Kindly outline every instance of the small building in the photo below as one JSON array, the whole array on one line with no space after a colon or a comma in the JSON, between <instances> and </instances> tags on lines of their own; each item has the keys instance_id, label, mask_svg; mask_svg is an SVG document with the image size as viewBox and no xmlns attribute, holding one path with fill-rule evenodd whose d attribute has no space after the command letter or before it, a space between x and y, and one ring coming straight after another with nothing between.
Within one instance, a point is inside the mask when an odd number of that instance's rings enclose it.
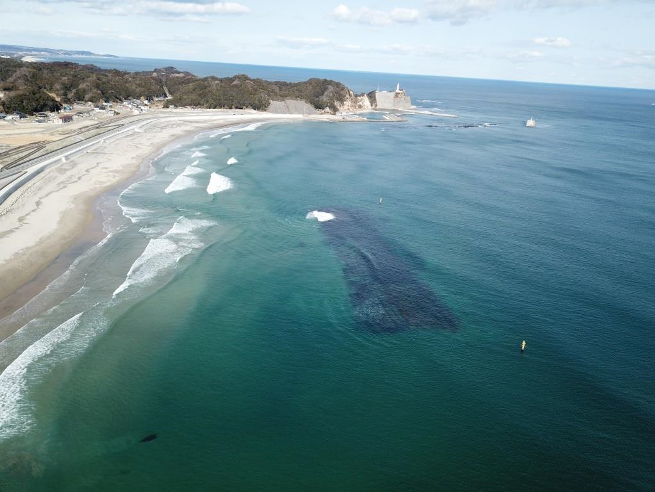
<instances>
[{"instance_id":1,"label":"small building","mask_svg":"<svg viewBox=\"0 0 655 492\"><path fill-rule=\"evenodd\" d=\"M73 121L73 115L67 114L66 115L62 115L58 117L60 123L69 123Z\"/></svg>"}]
</instances>

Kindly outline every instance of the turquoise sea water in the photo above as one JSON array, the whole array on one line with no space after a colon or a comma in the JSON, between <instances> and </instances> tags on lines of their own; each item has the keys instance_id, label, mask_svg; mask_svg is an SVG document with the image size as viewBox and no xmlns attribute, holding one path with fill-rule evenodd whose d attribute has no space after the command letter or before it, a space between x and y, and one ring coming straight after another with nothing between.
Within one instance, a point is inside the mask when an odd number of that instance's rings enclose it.
<instances>
[{"instance_id":1,"label":"turquoise sea water","mask_svg":"<svg viewBox=\"0 0 655 492\"><path fill-rule=\"evenodd\" d=\"M338 79L359 91L401 82L421 109L459 114L455 120L412 114L405 123L302 123L250 126L205 133L180 142L154 161L151 176L106 197L100 203L109 237L86 254L43 295L4 323L20 323L43 302L58 302L0 345L0 476L1 491L322 490L653 490L655 486L655 286L655 116L655 92L344 72L318 73ZM304 70L257 67L251 75L298 80L317 74ZM231 187L210 195L206 190L213 172L228 179ZM321 223L306 215L314 210L332 213L335 219ZM127 68L148 69L161 61L123 61ZM216 64L214 73L226 76L231 68ZM523 127L530 116L537 118L538 129Z\"/></svg>"}]
</instances>

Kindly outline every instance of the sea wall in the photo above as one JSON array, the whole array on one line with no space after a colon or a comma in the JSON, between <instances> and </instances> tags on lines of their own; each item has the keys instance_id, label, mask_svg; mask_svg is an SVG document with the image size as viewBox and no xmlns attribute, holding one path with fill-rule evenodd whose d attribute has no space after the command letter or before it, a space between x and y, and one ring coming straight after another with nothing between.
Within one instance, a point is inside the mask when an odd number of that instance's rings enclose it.
<instances>
[{"instance_id":1,"label":"sea wall","mask_svg":"<svg viewBox=\"0 0 655 492\"><path fill-rule=\"evenodd\" d=\"M298 114L307 115L318 114L316 109L305 101L299 100L288 99L284 101L273 101L272 100L266 112L280 114Z\"/></svg>"}]
</instances>

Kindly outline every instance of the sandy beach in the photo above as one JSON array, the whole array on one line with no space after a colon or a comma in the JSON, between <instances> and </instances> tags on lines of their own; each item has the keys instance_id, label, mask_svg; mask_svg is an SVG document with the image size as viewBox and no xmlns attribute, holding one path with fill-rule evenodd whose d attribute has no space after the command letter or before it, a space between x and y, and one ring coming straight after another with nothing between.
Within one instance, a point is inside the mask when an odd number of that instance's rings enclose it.
<instances>
[{"instance_id":1,"label":"sandy beach","mask_svg":"<svg viewBox=\"0 0 655 492\"><path fill-rule=\"evenodd\" d=\"M92 220L92 204L98 196L135 175L143 163L156 156L163 148L181 137L208 129L259 121L290 121L303 119L301 115L274 115L249 111L177 111L154 112L128 122L121 129L94 139L72 151L58 153L47 161L37 164L44 169L10 195L0 206L0 277L4 280L0 284L0 301L28 282L77 240ZM0 142L6 136L0 132Z\"/></svg>"}]
</instances>

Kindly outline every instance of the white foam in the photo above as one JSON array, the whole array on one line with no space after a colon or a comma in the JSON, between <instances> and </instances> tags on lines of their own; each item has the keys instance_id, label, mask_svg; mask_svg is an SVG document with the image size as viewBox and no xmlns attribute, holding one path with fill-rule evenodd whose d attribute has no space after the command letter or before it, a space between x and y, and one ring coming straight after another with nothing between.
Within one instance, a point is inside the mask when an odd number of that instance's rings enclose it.
<instances>
[{"instance_id":1,"label":"white foam","mask_svg":"<svg viewBox=\"0 0 655 492\"><path fill-rule=\"evenodd\" d=\"M122 209L122 213L124 217L128 218L132 223L137 223L151 214L150 210L127 206L122 204L119 199L119 205Z\"/></svg>"},{"instance_id":2,"label":"white foam","mask_svg":"<svg viewBox=\"0 0 655 492\"><path fill-rule=\"evenodd\" d=\"M268 122L258 122L250 124L241 126L233 126L220 129L215 132L208 137L213 139L219 135L223 135L227 133L231 133L243 131L253 131L260 127ZM221 141L224 138L229 138L233 135L226 135L221 137Z\"/></svg>"},{"instance_id":3,"label":"white foam","mask_svg":"<svg viewBox=\"0 0 655 492\"><path fill-rule=\"evenodd\" d=\"M458 118L458 116L454 114L452 114L430 111L426 110L410 109L399 109L399 111L401 111L407 114L417 114L430 115L449 118Z\"/></svg>"},{"instance_id":4,"label":"white foam","mask_svg":"<svg viewBox=\"0 0 655 492\"><path fill-rule=\"evenodd\" d=\"M193 158L197 157L201 157L206 156L206 154L198 151L197 151L193 153L191 157Z\"/></svg>"},{"instance_id":5,"label":"white foam","mask_svg":"<svg viewBox=\"0 0 655 492\"><path fill-rule=\"evenodd\" d=\"M210 181L207 187L207 194L213 194L218 193L224 191L233 187L232 181L228 178L224 176L220 175L216 173L212 173L211 176Z\"/></svg>"},{"instance_id":6,"label":"white foam","mask_svg":"<svg viewBox=\"0 0 655 492\"><path fill-rule=\"evenodd\" d=\"M76 258L65 272L51 282L38 294L20 308L10 315L0 320L0 323L5 324L17 320L25 316L29 316L29 313L42 308L46 306L48 297L51 291L59 289L65 285L82 261L99 252L102 247L113 237L115 233L109 233L105 238ZM13 344L15 338L22 338L26 331L29 324L38 318L34 318L11 335L0 342L0 362L5 360L3 356L6 351L6 347ZM58 304L44 311L41 315L48 314L57 308ZM70 296L69 298L73 297L84 289L84 284L78 291Z\"/></svg>"},{"instance_id":7,"label":"white foam","mask_svg":"<svg viewBox=\"0 0 655 492\"><path fill-rule=\"evenodd\" d=\"M195 166L199 161L195 161L194 163L186 167L184 171L173 180L170 184L165 190L166 194L176 191L180 191L192 187L197 186L196 180L190 176L204 172L204 170L200 168Z\"/></svg>"},{"instance_id":8,"label":"white foam","mask_svg":"<svg viewBox=\"0 0 655 492\"><path fill-rule=\"evenodd\" d=\"M335 219L335 216L332 214L327 212L317 211L312 211L307 214L306 219L315 219L319 221L319 222L323 222Z\"/></svg>"},{"instance_id":9,"label":"white foam","mask_svg":"<svg viewBox=\"0 0 655 492\"><path fill-rule=\"evenodd\" d=\"M184 217L180 217L169 231L160 237L150 240L142 254L132 265L125 280L113 293L113 298L133 285L148 284L158 275L167 269L173 266L182 258L192 252L203 247L203 243L199 241L194 231L198 229L205 228L215 225L215 222L199 219L188 219Z\"/></svg>"},{"instance_id":10,"label":"white foam","mask_svg":"<svg viewBox=\"0 0 655 492\"><path fill-rule=\"evenodd\" d=\"M180 175L164 190L167 194L175 191L179 191L190 188L196 186L196 180L192 178L187 176Z\"/></svg>"},{"instance_id":11,"label":"white foam","mask_svg":"<svg viewBox=\"0 0 655 492\"><path fill-rule=\"evenodd\" d=\"M234 128L223 128L225 129L221 129L214 133L209 136L209 138L214 138L219 135L222 135L229 132L234 130ZM224 138L226 137L221 137Z\"/></svg>"},{"instance_id":12,"label":"white foam","mask_svg":"<svg viewBox=\"0 0 655 492\"><path fill-rule=\"evenodd\" d=\"M253 123L245 126L234 131L254 131L254 130L267 123L265 122L256 122L258 123Z\"/></svg>"},{"instance_id":13,"label":"white foam","mask_svg":"<svg viewBox=\"0 0 655 492\"><path fill-rule=\"evenodd\" d=\"M35 362L51 353L60 343L70 338L73 332L79 323L79 318L84 313L78 313L41 338L31 345L0 374L0 441L13 435L22 434L31 427L33 419L31 415L31 405L21 397L27 386L27 370ZM46 374L45 368L41 367L41 372Z\"/></svg>"},{"instance_id":14,"label":"white foam","mask_svg":"<svg viewBox=\"0 0 655 492\"><path fill-rule=\"evenodd\" d=\"M227 162L228 165L230 165L238 163L238 161L235 157L231 157Z\"/></svg>"}]
</instances>

